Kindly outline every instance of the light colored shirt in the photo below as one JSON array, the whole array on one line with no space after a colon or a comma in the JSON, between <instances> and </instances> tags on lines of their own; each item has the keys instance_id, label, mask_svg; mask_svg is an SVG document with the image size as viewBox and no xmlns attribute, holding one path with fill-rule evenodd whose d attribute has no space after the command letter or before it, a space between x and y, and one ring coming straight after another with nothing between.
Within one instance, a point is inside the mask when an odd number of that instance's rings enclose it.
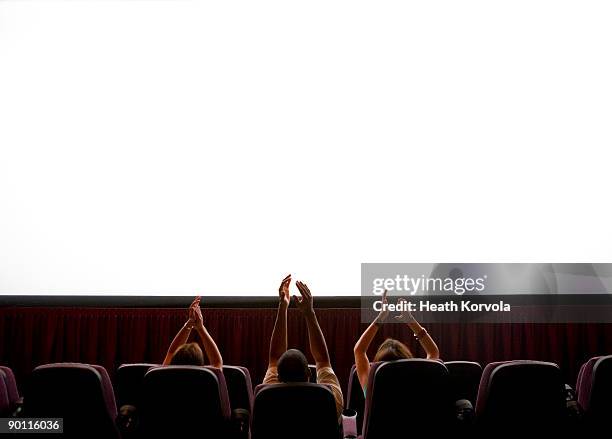
<instances>
[{"instance_id":1,"label":"light colored shirt","mask_svg":"<svg viewBox=\"0 0 612 439\"><path fill-rule=\"evenodd\" d=\"M316 370L317 376L317 384L322 384L328 386L332 392L335 402L338 419L341 415L343 410L343 396L339 380L331 367L323 367ZM266 372L263 382L263 384L277 384L279 383L277 367L269 367Z\"/></svg>"}]
</instances>

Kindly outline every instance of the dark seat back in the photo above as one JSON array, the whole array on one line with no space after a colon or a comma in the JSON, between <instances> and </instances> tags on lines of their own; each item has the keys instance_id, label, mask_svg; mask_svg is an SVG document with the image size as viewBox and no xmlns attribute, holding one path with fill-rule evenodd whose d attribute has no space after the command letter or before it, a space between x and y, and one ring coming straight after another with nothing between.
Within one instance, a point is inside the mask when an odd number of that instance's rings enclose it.
<instances>
[{"instance_id":1,"label":"dark seat back","mask_svg":"<svg viewBox=\"0 0 612 439\"><path fill-rule=\"evenodd\" d=\"M75 363L56 363L36 367L32 373L24 397L24 416L31 417L64 418L64 437L77 438L113 439L120 437L115 425L115 420L117 413L113 391L109 376L105 369L100 366Z\"/></svg>"},{"instance_id":2,"label":"dark seat back","mask_svg":"<svg viewBox=\"0 0 612 439\"><path fill-rule=\"evenodd\" d=\"M326 386L312 383L283 383L257 386L255 393L252 422L252 439L339 439L339 427L334 398L330 389Z\"/></svg>"},{"instance_id":3,"label":"dark seat back","mask_svg":"<svg viewBox=\"0 0 612 439\"><path fill-rule=\"evenodd\" d=\"M456 400L467 399L474 405L476 404L478 389L482 373L482 368L479 363L467 361L451 361L445 363L449 373L452 399Z\"/></svg>"},{"instance_id":4,"label":"dark seat back","mask_svg":"<svg viewBox=\"0 0 612 439\"><path fill-rule=\"evenodd\" d=\"M437 433L442 434L447 433L452 428L454 420L454 405L450 394L448 370L442 362L420 359L407 359L373 364L372 363L368 382L363 429L363 439L386 439L394 437L406 437L413 434L418 434L434 425Z\"/></svg>"},{"instance_id":5,"label":"dark seat back","mask_svg":"<svg viewBox=\"0 0 612 439\"><path fill-rule=\"evenodd\" d=\"M365 406L365 396L356 372L356 366L352 365L349 376L348 387L346 395L346 399L345 408L353 410L357 413L357 428L359 433L361 433Z\"/></svg>"},{"instance_id":6,"label":"dark seat back","mask_svg":"<svg viewBox=\"0 0 612 439\"><path fill-rule=\"evenodd\" d=\"M223 367L223 374L225 378L231 410L240 409L251 411L253 396L253 390L252 383L249 371L246 367L225 365Z\"/></svg>"},{"instance_id":7,"label":"dark seat back","mask_svg":"<svg viewBox=\"0 0 612 439\"><path fill-rule=\"evenodd\" d=\"M134 364L126 364L120 365L117 371L115 382L116 382L116 389L118 406L131 405L138 407L142 396L142 386L145 374L153 367L159 366L155 364L145 363L136 363Z\"/></svg>"},{"instance_id":8,"label":"dark seat back","mask_svg":"<svg viewBox=\"0 0 612 439\"><path fill-rule=\"evenodd\" d=\"M316 383L317 381L317 376L316 365L308 365L310 373L310 382L312 383Z\"/></svg>"},{"instance_id":9,"label":"dark seat back","mask_svg":"<svg viewBox=\"0 0 612 439\"><path fill-rule=\"evenodd\" d=\"M0 372L3 372L5 382L8 400L11 409L14 409L20 398L15 377L13 371L8 367L4 366L0 366Z\"/></svg>"},{"instance_id":10,"label":"dark seat back","mask_svg":"<svg viewBox=\"0 0 612 439\"><path fill-rule=\"evenodd\" d=\"M3 370L0 369L0 417L8 417L11 411L10 409L11 407L9 401L9 392L7 386L7 382L6 375Z\"/></svg>"},{"instance_id":11,"label":"dark seat back","mask_svg":"<svg viewBox=\"0 0 612 439\"><path fill-rule=\"evenodd\" d=\"M580 404L584 411L587 424L597 430L610 429L612 425L612 355L592 358L584 364L579 375L577 386L578 398Z\"/></svg>"},{"instance_id":12,"label":"dark seat back","mask_svg":"<svg viewBox=\"0 0 612 439\"><path fill-rule=\"evenodd\" d=\"M506 362L491 363L485 367L479 388L476 410L478 419L479 430L486 434L498 434L502 425L505 433L519 434L548 433L552 434L563 429L565 421L565 404L564 385L560 369L556 364L536 361L510 361Z\"/></svg>"},{"instance_id":13,"label":"dark seat back","mask_svg":"<svg viewBox=\"0 0 612 439\"><path fill-rule=\"evenodd\" d=\"M140 411L140 433L147 438L151 437L221 439L228 436L230 409L224 377L219 369L194 366L163 366L151 368L146 374L143 381L143 398Z\"/></svg>"}]
</instances>

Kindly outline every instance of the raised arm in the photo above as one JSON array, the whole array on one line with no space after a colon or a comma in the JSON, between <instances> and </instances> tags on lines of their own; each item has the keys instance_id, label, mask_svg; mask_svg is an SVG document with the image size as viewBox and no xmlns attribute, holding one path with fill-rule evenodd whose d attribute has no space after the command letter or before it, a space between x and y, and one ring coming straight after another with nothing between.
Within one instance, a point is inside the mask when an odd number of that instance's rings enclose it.
<instances>
[{"instance_id":1,"label":"raised arm","mask_svg":"<svg viewBox=\"0 0 612 439\"><path fill-rule=\"evenodd\" d=\"M283 280L279 288L279 302L276 319L270 342L269 357L269 361L268 368L276 367L279 358L287 349L287 311L289 304L289 285L291 281L291 275L287 275Z\"/></svg>"},{"instance_id":2,"label":"raised arm","mask_svg":"<svg viewBox=\"0 0 612 439\"><path fill-rule=\"evenodd\" d=\"M223 362L221 354L214 340L204 325L202 313L198 302L198 303L194 310L195 318L195 328L199 336L211 366L221 369L223 365Z\"/></svg>"},{"instance_id":3,"label":"raised arm","mask_svg":"<svg viewBox=\"0 0 612 439\"><path fill-rule=\"evenodd\" d=\"M439 359L439 350L436 344L424 327L423 328L409 311L408 310L395 318L406 323L410 328L424 350L426 354L426 358L435 360ZM401 299L400 302L405 302L405 299Z\"/></svg>"},{"instance_id":4,"label":"raised arm","mask_svg":"<svg viewBox=\"0 0 612 439\"><path fill-rule=\"evenodd\" d=\"M296 285L302 297L294 296L294 300L298 308L302 313L306 321L308 330L309 341L311 353L316 363L317 370L324 367L331 367L329 355L327 348L325 339L318 322L313 306L313 298L306 284L302 282L298 281Z\"/></svg>"},{"instance_id":5,"label":"raised arm","mask_svg":"<svg viewBox=\"0 0 612 439\"><path fill-rule=\"evenodd\" d=\"M386 319L389 312L384 307L377 317L368 327L354 346L354 354L356 370L357 375L362 388L365 390L367 385L370 368L370 363L367 355L367 351L376 334ZM387 304L387 293L386 289L382 296L382 300L383 304Z\"/></svg>"},{"instance_id":6,"label":"raised arm","mask_svg":"<svg viewBox=\"0 0 612 439\"><path fill-rule=\"evenodd\" d=\"M180 346L186 343L195 324L195 306L199 306L200 297L198 295L190 305L189 310L188 319L183 326L176 335L172 341L169 347L166 355L163 361L162 365L169 365L171 361L174 354Z\"/></svg>"}]
</instances>

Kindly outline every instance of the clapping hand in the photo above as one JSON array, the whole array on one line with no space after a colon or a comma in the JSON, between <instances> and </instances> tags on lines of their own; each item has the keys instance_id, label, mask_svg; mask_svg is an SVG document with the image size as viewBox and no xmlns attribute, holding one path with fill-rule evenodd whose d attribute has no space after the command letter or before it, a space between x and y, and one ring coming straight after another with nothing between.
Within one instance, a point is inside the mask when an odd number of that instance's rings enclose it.
<instances>
[{"instance_id":1,"label":"clapping hand","mask_svg":"<svg viewBox=\"0 0 612 439\"><path fill-rule=\"evenodd\" d=\"M403 298L402 298L398 300L398 305L402 304L401 305L404 310L400 315L393 317L397 320L406 323L411 323L416 321L411 312L410 311L409 304L407 300Z\"/></svg>"},{"instance_id":2,"label":"clapping hand","mask_svg":"<svg viewBox=\"0 0 612 439\"><path fill-rule=\"evenodd\" d=\"M289 291L289 287L291 280L291 274L289 274L283 279L279 288L279 296L280 302L284 304L285 305L289 305L290 299Z\"/></svg>"},{"instance_id":3,"label":"clapping hand","mask_svg":"<svg viewBox=\"0 0 612 439\"><path fill-rule=\"evenodd\" d=\"M198 326L203 324L203 320L202 313L200 307L200 300L202 299L198 295L194 300L190 306L189 311L189 318L188 323L194 326Z\"/></svg>"},{"instance_id":4,"label":"clapping hand","mask_svg":"<svg viewBox=\"0 0 612 439\"><path fill-rule=\"evenodd\" d=\"M312 295L309 289L306 284L300 281L296 281L296 285L300 293L301 297L294 295L293 297L297 307L302 313L302 314L306 315L313 312L313 300Z\"/></svg>"},{"instance_id":5,"label":"clapping hand","mask_svg":"<svg viewBox=\"0 0 612 439\"><path fill-rule=\"evenodd\" d=\"M192 302L189 307L188 314L188 323L192 325L196 324L196 308L198 308L199 310L200 296L197 296Z\"/></svg>"},{"instance_id":6,"label":"clapping hand","mask_svg":"<svg viewBox=\"0 0 612 439\"><path fill-rule=\"evenodd\" d=\"M381 300L382 304L382 308L377 317L375 321L377 323L382 324L387 319L389 312L387 307L388 303L387 294L387 290L384 290Z\"/></svg>"}]
</instances>

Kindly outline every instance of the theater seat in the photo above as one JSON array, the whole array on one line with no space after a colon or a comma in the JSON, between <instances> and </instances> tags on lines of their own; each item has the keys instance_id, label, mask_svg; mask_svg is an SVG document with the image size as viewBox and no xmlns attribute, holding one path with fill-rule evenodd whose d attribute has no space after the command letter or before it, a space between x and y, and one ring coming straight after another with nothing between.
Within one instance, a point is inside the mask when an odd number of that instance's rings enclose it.
<instances>
[{"instance_id":1,"label":"theater seat","mask_svg":"<svg viewBox=\"0 0 612 439\"><path fill-rule=\"evenodd\" d=\"M232 430L238 435L248 437L250 429L250 421L253 399L253 388L249 371L246 367L239 366L223 365L223 374L225 378L232 415Z\"/></svg>"},{"instance_id":2,"label":"theater seat","mask_svg":"<svg viewBox=\"0 0 612 439\"><path fill-rule=\"evenodd\" d=\"M120 437L114 422L117 414L114 395L110 379L105 369L101 366L76 363L56 363L36 367L32 373L24 397L24 416L31 417L64 418L64 437L75 438L116 439Z\"/></svg>"},{"instance_id":3,"label":"theater seat","mask_svg":"<svg viewBox=\"0 0 612 439\"><path fill-rule=\"evenodd\" d=\"M447 368L439 361L420 359L408 359L388 362L372 363L370 370L362 431L364 439L384 439L406 437L426 433L433 433L437 436L441 436L452 431L454 424L454 402L451 397L449 385L449 376Z\"/></svg>"},{"instance_id":4,"label":"theater seat","mask_svg":"<svg viewBox=\"0 0 612 439\"><path fill-rule=\"evenodd\" d=\"M138 406L142 395L142 385L145 374L153 367L155 367L159 365L148 363L136 363L132 364L124 364L119 366L116 375L116 381L117 401L119 407L126 405Z\"/></svg>"},{"instance_id":5,"label":"theater seat","mask_svg":"<svg viewBox=\"0 0 612 439\"><path fill-rule=\"evenodd\" d=\"M151 368L146 374L143 381L143 401L139 410L140 428L140 437L149 438L181 438L224 439L232 436L230 421L230 406L224 377L222 372L218 369L194 366L162 366Z\"/></svg>"},{"instance_id":6,"label":"theater seat","mask_svg":"<svg viewBox=\"0 0 612 439\"><path fill-rule=\"evenodd\" d=\"M10 416L10 415L9 392L7 388L6 377L5 373L0 369L0 417L6 417Z\"/></svg>"},{"instance_id":7,"label":"theater seat","mask_svg":"<svg viewBox=\"0 0 612 439\"><path fill-rule=\"evenodd\" d=\"M365 396L356 372L356 366L353 364L349 375L348 388L346 396L345 408L353 410L357 413L357 428L359 433L361 433L362 426L365 407Z\"/></svg>"},{"instance_id":8,"label":"theater seat","mask_svg":"<svg viewBox=\"0 0 612 439\"><path fill-rule=\"evenodd\" d=\"M478 389L482 373L482 368L479 363L467 361L452 361L444 363L449 372L452 399L458 400L467 399L472 405L476 404Z\"/></svg>"},{"instance_id":9,"label":"theater seat","mask_svg":"<svg viewBox=\"0 0 612 439\"><path fill-rule=\"evenodd\" d=\"M15 377L12 370L8 367L4 366L0 366L0 380L3 380L4 385L0 391L0 405L4 408L0 408L0 412L7 414L11 414L15 412L21 402L17 386ZM4 405L2 393L2 389L4 389L4 393L6 397L6 408Z\"/></svg>"},{"instance_id":10,"label":"theater seat","mask_svg":"<svg viewBox=\"0 0 612 439\"><path fill-rule=\"evenodd\" d=\"M223 374L225 378L231 410L242 409L250 412L253 399L253 390L252 383L249 371L247 368L239 366L223 365Z\"/></svg>"},{"instance_id":11,"label":"theater seat","mask_svg":"<svg viewBox=\"0 0 612 439\"><path fill-rule=\"evenodd\" d=\"M327 386L311 383L283 383L256 386L252 422L252 439L338 439L340 432L335 403L331 390Z\"/></svg>"},{"instance_id":12,"label":"theater seat","mask_svg":"<svg viewBox=\"0 0 612 439\"><path fill-rule=\"evenodd\" d=\"M591 379L593 364L602 356L597 356L591 358L586 362L581 365L577 378L576 388L575 388L579 403L580 403L580 394L583 394L583 400L580 406L585 406L585 400L586 396L589 391L585 386L587 384L583 384L585 377L587 368L589 370L588 375L588 379Z\"/></svg>"},{"instance_id":13,"label":"theater seat","mask_svg":"<svg viewBox=\"0 0 612 439\"><path fill-rule=\"evenodd\" d=\"M612 425L612 355L595 357L588 360L581 368L576 386L578 401L585 414L585 420L589 428L596 430L610 429Z\"/></svg>"},{"instance_id":14,"label":"theater seat","mask_svg":"<svg viewBox=\"0 0 612 439\"><path fill-rule=\"evenodd\" d=\"M495 435L501 432L508 434L545 434L550 435L562 432L566 423L564 385L560 369L556 364L536 361L509 361L488 364L483 371L478 394L476 409L479 432L484 435Z\"/></svg>"},{"instance_id":15,"label":"theater seat","mask_svg":"<svg viewBox=\"0 0 612 439\"><path fill-rule=\"evenodd\" d=\"M308 365L310 372L310 381L311 383L315 383L317 382L317 378L316 365Z\"/></svg>"}]
</instances>

